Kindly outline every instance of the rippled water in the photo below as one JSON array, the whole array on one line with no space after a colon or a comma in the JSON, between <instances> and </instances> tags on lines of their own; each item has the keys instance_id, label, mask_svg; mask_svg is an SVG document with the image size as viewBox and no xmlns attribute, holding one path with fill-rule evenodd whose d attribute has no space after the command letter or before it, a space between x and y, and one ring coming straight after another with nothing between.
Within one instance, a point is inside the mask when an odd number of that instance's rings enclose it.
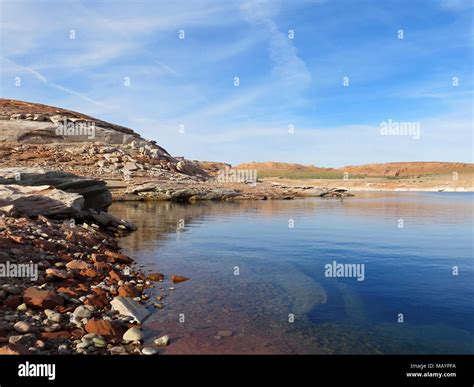
<instances>
[{"instance_id":1,"label":"rippled water","mask_svg":"<svg viewBox=\"0 0 474 387\"><path fill-rule=\"evenodd\" d=\"M145 203L115 203L110 211L136 223L140 230L121 240L122 247L148 270L191 277L189 281L174 286L165 280L163 291L157 288L155 294L165 294L164 309L156 311L147 324L154 333L169 333L173 339L167 353L474 353L474 336L473 193L358 193L356 197L343 200L315 198L290 201L254 201L183 204L153 202ZM364 264L365 279L325 277L325 265L334 262L345 264ZM453 275L453 266L458 266L459 275Z\"/></svg>"}]
</instances>

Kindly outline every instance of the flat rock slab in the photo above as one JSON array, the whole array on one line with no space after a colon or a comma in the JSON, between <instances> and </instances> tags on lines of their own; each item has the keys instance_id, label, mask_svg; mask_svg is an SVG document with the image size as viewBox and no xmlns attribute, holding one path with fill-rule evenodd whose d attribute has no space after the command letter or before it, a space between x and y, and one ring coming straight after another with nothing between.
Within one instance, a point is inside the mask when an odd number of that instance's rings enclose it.
<instances>
[{"instance_id":1,"label":"flat rock slab","mask_svg":"<svg viewBox=\"0 0 474 387\"><path fill-rule=\"evenodd\" d=\"M112 196L104 181L78 176L68 172L57 171L36 167L12 167L8 168L0 168L0 184L12 184L26 186L40 186L47 185L69 193L76 193L84 197L84 208L92 208L98 210L103 210L108 208L112 202Z\"/></svg>"},{"instance_id":2,"label":"flat rock slab","mask_svg":"<svg viewBox=\"0 0 474 387\"><path fill-rule=\"evenodd\" d=\"M49 186L33 186L35 187L15 185L0 185L0 207L13 206L12 210L20 214L26 215L34 217L40 214L49 217L60 217L75 216L82 210L84 203L84 198L78 194L72 193L67 193Z\"/></svg>"},{"instance_id":3,"label":"flat rock slab","mask_svg":"<svg viewBox=\"0 0 474 387\"><path fill-rule=\"evenodd\" d=\"M130 316L134 318L138 323L142 323L151 313L142 305L135 301L130 297L126 297L118 296L111 301L111 305L114 310L118 311L121 315Z\"/></svg>"}]
</instances>

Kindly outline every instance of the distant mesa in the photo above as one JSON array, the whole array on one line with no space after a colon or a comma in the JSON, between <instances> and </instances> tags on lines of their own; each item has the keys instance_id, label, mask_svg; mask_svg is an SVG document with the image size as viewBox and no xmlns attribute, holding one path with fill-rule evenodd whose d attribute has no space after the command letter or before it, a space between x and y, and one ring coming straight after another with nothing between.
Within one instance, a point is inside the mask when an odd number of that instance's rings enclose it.
<instances>
[{"instance_id":1,"label":"distant mesa","mask_svg":"<svg viewBox=\"0 0 474 387\"><path fill-rule=\"evenodd\" d=\"M305 178L343 178L345 173L352 177L360 176L363 177L408 177L426 175L433 175L446 174L455 172L460 173L474 173L474 164L470 163L448 162L420 162L395 162L341 167L343 168L329 168L317 167L313 165L307 165L278 162L253 162L240 164L232 168L239 169L256 169L259 177Z\"/></svg>"}]
</instances>

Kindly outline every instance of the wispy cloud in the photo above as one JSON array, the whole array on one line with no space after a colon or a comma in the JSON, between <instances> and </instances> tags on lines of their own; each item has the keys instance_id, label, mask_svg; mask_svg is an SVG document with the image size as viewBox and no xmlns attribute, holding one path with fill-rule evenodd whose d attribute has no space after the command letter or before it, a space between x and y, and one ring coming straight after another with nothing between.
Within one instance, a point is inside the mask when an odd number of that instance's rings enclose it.
<instances>
[{"instance_id":1,"label":"wispy cloud","mask_svg":"<svg viewBox=\"0 0 474 387\"><path fill-rule=\"evenodd\" d=\"M467 160L471 142L468 123L472 116L472 22L465 2L448 0L420 5L415 2L403 4L390 0L382 4L374 0L360 4L349 0L335 2L302 0L291 2L272 0L223 1L201 0L186 1L96 2L73 0L63 4L56 1L4 0L1 4L2 96L30 100L73 109L134 128L146 137L155 139L173 153L180 153L189 157L243 162L249 159L311 162L321 165L343 165L348 163L397 160L420 157L442 160ZM417 142L374 136L379 120L390 119L421 120L426 130L426 137ZM20 88L14 85L14 76L25 77ZM287 135L289 123L297 128L294 136ZM459 77L459 87L450 86L453 75ZM406 32L404 40L396 39L400 27ZM349 76L350 84L347 88L341 83L344 76ZM295 39L289 39L288 29L295 29ZM178 133L180 123L186 126L185 134ZM444 128L448 128L457 135L451 139ZM240 77L240 86L234 87L234 76ZM180 29L185 30L185 39L178 39ZM75 39L69 39L70 30L75 30Z\"/></svg>"}]
</instances>

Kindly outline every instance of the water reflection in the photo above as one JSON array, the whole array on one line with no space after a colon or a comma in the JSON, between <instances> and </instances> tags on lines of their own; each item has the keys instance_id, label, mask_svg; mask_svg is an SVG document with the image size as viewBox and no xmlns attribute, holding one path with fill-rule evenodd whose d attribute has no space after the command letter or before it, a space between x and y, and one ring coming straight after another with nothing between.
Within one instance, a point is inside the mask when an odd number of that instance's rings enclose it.
<instances>
[{"instance_id":1,"label":"water reflection","mask_svg":"<svg viewBox=\"0 0 474 387\"><path fill-rule=\"evenodd\" d=\"M175 286L176 290L169 290L169 282L154 292L165 297L165 308L156 312L147 324L154 332L171 334L174 339L166 353L473 353L473 317L472 310L473 284L472 246L473 196L469 194L391 193L360 194L347 200L311 199L288 201L203 202L189 205L165 202L145 202L115 203L111 209L114 214L134 222L140 230L121 240L122 247L148 270L188 276L192 280ZM346 279L335 280L324 277L322 267L333 259L342 262L364 262L367 268L367 278L362 284ZM453 262L462 267L463 276L454 279L450 272ZM407 316L404 324L396 323L399 312ZM398 228L400 218L404 220L404 228Z\"/></svg>"}]
</instances>

